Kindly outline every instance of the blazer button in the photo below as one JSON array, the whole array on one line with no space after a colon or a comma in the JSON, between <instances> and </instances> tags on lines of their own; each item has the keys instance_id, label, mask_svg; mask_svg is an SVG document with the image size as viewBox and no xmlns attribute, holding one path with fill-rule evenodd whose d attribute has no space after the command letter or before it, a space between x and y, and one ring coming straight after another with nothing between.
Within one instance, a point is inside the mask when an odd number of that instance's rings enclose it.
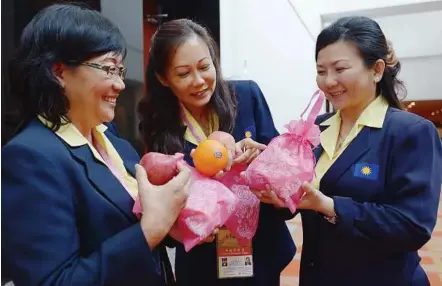
<instances>
[{"instance_id":1,"label":"blazer button","mask_svg":"<svg viewBox=\"0 0 442 286\"><path fill-rule=\"evenodd\" d=\"M310 261L309 266L311 267L315 267L315 263L312 261Z\"/></svg>"}]
</instances>

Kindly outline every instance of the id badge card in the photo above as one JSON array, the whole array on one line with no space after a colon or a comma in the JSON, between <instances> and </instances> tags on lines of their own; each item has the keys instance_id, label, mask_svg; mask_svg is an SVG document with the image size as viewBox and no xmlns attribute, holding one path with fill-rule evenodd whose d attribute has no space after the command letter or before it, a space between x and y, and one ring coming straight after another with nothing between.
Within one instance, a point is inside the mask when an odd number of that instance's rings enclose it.
<instances>
[{"instance_id":1,"label":"id badge card","mask_svg":"<svg viewBox=\"0 0 442 286\"><path fill-rule=\"evenodd\" d=\"M218 279L235 278L242 278L253 277L253 264L252 245L251 241L245 246L239 245L237 240L229 230L225 228L220 228L216 238L217 253L218 275Z\"/></svg>"}]
</instances>

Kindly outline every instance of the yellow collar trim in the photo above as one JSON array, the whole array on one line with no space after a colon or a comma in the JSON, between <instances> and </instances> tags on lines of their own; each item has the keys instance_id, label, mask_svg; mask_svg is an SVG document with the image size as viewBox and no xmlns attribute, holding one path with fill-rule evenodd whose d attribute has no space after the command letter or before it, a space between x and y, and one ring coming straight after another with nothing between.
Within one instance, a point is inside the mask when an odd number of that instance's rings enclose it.
<instances>
[{"instance_id":1,"label":"yellow collar trim","mask_svg":"<svg viewBox=\"0 0 442 286\"><path fill-rule=\"evenodd\" d=\"M81 133L76 127L75 125L71 123L64 120L61 127L55 133L69 145L72 147L77 147L85 145L90 144L88 140ZM96 125L95 130L103 134L107 129L107 125L101 124L97 126ZM39 114L38 118L44 125L50 128L53 124L41 116Z\"/></svg>"},{"instance_id":2,"label":"yellow collar trim","mask_svg":"<svg viewBox=\"0 0 442 286\"><path fill-rule=\"evenodd\" d=\"M389 105L388 104L384 97L380 95L374 101L369 104L361 114L357 120L355 125L361 125L370 127L375 128L382 128ZM329 126L340 122L341 118L339 109L336 114L331 117L320 124L322 126Z\"/></svg>"},{"instance_id":3,"label":"yellow collar trim","mask_svg":"<svg viewBox=\"0 0 442 286\"><path fill-rule=\"evenodd\" d=\"M185 106L181 103L182 117L182 121L185 126L187 126L184 136L185 140L192 143L192 144L197 145L201 142L207 139L207 136L200 125L197 121ZM209 119L210 125L209 134L219 130L219 119L217 115L213 110L209 114Z\"/></svg>"}]
</instances>

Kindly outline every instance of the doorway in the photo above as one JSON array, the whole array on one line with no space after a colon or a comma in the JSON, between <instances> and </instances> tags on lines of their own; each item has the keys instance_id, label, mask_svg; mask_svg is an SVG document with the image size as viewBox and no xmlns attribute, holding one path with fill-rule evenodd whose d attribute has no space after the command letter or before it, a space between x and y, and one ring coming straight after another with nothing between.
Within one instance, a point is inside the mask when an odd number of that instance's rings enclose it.
<instances>
[{"instance_id":1,"label":"doorway","mask_svg":"<svg viewBox=\"0 0 442 286\"><path fill-rule=\"evenodd\" d=\"M219 50L220 44L220 19L219 0L143 0L143 28L144 50L144 66L146 67L148 60L148 53L150 45L150 40L157 28L161 23L175 19L186 18L191 19L201 24L207 28L217 44Z\"/></svg>"},{"instance_id":2,"label":"doorway","mask_svg":"<svg viewBox=\"0 0 442 286\"><path fill-rule=\"evenodd\" d=\"M207 28L218 45L220 44L220 17L219 0L143 0L143 13L145 25L151 26L148 30L154 29L163 22L175 19L184 18L191 19L201 24ZM151 35L146 33L145 36L150 39Z\"/></svg>"}]
</instances>

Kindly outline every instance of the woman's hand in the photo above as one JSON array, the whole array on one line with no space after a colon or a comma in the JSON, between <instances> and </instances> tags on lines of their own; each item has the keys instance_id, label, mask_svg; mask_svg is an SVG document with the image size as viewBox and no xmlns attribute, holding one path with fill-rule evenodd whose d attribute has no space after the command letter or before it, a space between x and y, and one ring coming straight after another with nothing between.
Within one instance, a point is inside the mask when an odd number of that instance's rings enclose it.
<instances>
[{"instance_id":1,"label":"woman's hand","mask_svg":"<svg viewBox=\"0 0 442 286\"><path fill-rule=\"evenodd\" d=\"M236 143L235 150L235 157L233 161L233 164L238 164L243 163L250 164L267 146L264 144L259 143L249 138L246 138Z\"/></svg>"},{"instance_id":2,"label":"woman's hand","mask_svg":"<svg viewBox=\"0 0 442 286\"><path fill-rule=\"evenodd\" d=\"M175 222L181 210L185 205L189 192L188 187L189 187L191 172L184 164L178 163L179 174L163 186L153 186L148 180L146 172L140 165L136 165L136 177L138 184L140 202L142 207L143 215L141 219L141 227L144 235L151 249L155 248L164 238L169 232L172 226Z\"/></svg>"},{"instance_id":3,"label":"woman's hand","mask_svg":"<svg viewBox=\"0 0 442 286\"><path fill-rule=\"evenodd\" d=\"M232 165L237 164L244 163L248 164L254 160L267 146L264 144L259 143L249 138L245 138L234 145L234 150L231 145L226 145L228 152L229 158L228 163L225 169L218 172L213 178L218 179L222 177L224 173L230 170ZM194 153L196 149L192 149L190 155L193 158Z\"/></svg>"},{"instance_id":4,"label":"woman's hand","mask_svg":"<svg viewBox=\"0 0 442 286\"><path fill-rule=\"evenodd\" d=\"M225 171L229 171L232 165L234 156L235 156L236 144L234 137L230 134L226 132L220 131L216 131L214 132L208 136L208 139L217 141L221 143L225 146L228 151L228 163L224 170Z\"/></svg>"},{"instance_id":5,"label":"woman's hand","mask_svg":"<svg viewBox=\"0 0 442 286\"><path fill-rule=\"evenodd\" d=\"M298 209L302 209L313 210L321 213L327 216L332 217L336 215L334 209L334 203L333 199L325 195L321 192L313 187L310 183L304 182L301 187L301 191L304 193L301 200L297 207Z\"/></svg>"},{"instance_id":6,"label":"woman's hand","mask_svg":"<svg viewBox=\"0 0 442 286\"><path fill-rule=\"evenodd\" d=\"M282 208L286 207L286 204L281 199L277 197L276 193L272 191L265 191L251 190L260 200L260 201L264 203L271 204L278 208Z\"/></svg>"}]
</instances>

